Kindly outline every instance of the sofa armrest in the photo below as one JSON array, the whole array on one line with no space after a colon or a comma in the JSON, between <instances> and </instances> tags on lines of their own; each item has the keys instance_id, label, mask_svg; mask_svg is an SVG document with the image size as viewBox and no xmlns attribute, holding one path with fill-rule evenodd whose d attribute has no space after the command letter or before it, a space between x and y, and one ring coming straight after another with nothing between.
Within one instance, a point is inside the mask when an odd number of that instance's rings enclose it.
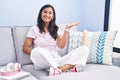
<instances>
[{"instance_id":1,"label":"sofa armrest","mask_svg":"<svg viewBox=\"0 0 120 80\"><path fill-rule=\"evenodd\" d=\"M114 51L112 56L113 58L113 65L118 66L120 67L120 53L115 52Z\"/></svg>"}]
</instances>

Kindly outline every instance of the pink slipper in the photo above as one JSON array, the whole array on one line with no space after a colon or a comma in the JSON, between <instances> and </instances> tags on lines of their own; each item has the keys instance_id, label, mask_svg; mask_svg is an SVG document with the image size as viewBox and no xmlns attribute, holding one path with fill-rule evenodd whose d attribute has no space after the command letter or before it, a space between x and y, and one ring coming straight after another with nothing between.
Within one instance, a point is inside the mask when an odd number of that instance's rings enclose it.
<instances>
[{"instance_id":1,"label":"pink slipper","mask_svg":"<svg viewBox=\"0 0 120 80\"><path fill-rule=\"evenodd\" d=\"M82 72L83 71L83 67L80 65L76 65L76 66L69 70L64 71L66 72Z\"/></svg>"},{"instance_id":2,"label":"pink slipper","mask_svg":"<svg viewBox=\"0 0 120 80\"><path fill-rule=\"evenodd\" d=\"M82 72L83 71L83 67L81 65L77 65L71 69L71 72Z\"/></svg>"},{"instance_id":3,"label":"pink slipper","mask_svg":"<svg viewBox=\"0 0 120 80\"><path fill-rule=\"evenodd\" d=\"M50 76L61 74L62 72L59 68L55 68L51 67L49 73Z\"/></svg>"}]
</instances>

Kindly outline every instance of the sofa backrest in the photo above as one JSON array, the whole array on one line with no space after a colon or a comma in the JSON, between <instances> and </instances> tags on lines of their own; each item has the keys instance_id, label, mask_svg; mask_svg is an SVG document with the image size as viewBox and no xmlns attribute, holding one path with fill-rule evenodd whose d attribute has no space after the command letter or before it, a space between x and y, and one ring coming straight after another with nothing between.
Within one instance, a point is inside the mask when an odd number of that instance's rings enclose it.
<instances>
[{"instance_id":1,"label":"sofa backrest","mask_svg":"<svg viewBox=\"0 0 120 80\"><path fill-rule=\"evenodd\" d=\"M29 55L24 53L23 51L23 47L24 41L26 37L28 31L31 26L14 26L13 29L13 35L15 46L16 53L17 57L17 62L21 63L21 65L30 64L33 62L30 60L30 56Z\"/></svg>"},{"instance_id":2,"label":"sofa backrest","mask_svg":"<svg viewBox=\"0 0 120 80\"><path fill-rule=\"evenodd\" d=\"M7 27L3 26L5 27L0 27L0 66L4 65L2 66L6 65L11 62L16 62L16 57L14 47L13 39L12 34L11 27Z\"/></svg>"}]
</instances>

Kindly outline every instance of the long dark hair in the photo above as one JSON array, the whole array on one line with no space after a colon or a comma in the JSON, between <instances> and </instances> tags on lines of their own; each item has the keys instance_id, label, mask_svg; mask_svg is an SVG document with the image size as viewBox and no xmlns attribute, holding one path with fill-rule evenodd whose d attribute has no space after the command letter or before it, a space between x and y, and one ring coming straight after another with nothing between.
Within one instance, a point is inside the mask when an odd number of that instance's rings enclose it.
<instances>
[{"instance_id":1,"label":"long dark hair","mask_svg":"<svg viewBox=\"0 0 120 80\"><path fill-rule=\"evenodd\" d=\"M42 12L44 9L49 7L52 8L54 17L50 22L48 26L48 30L50 34L54 39L55 41L57 37L57 35L58 27L55 22L56 20L56 16L55 12L54 7L48 4L46 5L44 5L41 9L38 16L37 23L38 28L39 26L40 32L41 33L45 32L44 29L44 23L41 17L42 13Z\"/></svg>"}]
</instances>

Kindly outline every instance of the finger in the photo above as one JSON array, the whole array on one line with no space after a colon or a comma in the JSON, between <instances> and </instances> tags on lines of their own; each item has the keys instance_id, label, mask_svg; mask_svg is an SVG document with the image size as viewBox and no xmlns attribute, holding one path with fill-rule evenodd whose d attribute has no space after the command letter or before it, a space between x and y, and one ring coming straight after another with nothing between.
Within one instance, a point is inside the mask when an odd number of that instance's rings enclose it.
<instances>
[{"instance_id":1,"label":"finger","mask_svg":"<svg viewBox=\"0 0 120 80\"><path fill-rule=\"evenodd\" d=\"M67 27L70 28L73 26L75 26L81 23L79 22L73 22L75 23L68 24Z\"/></svg>"},{"instance_id":2,"label":"finger","mask_svg":"<svg viewBox=\"0 0 120 80\"><path fill-rule=\"evenodd\" d=\"M75 22L70 25L72 26L79 25L81 23L79 22Z\"/></svg>"}]
</instances>

